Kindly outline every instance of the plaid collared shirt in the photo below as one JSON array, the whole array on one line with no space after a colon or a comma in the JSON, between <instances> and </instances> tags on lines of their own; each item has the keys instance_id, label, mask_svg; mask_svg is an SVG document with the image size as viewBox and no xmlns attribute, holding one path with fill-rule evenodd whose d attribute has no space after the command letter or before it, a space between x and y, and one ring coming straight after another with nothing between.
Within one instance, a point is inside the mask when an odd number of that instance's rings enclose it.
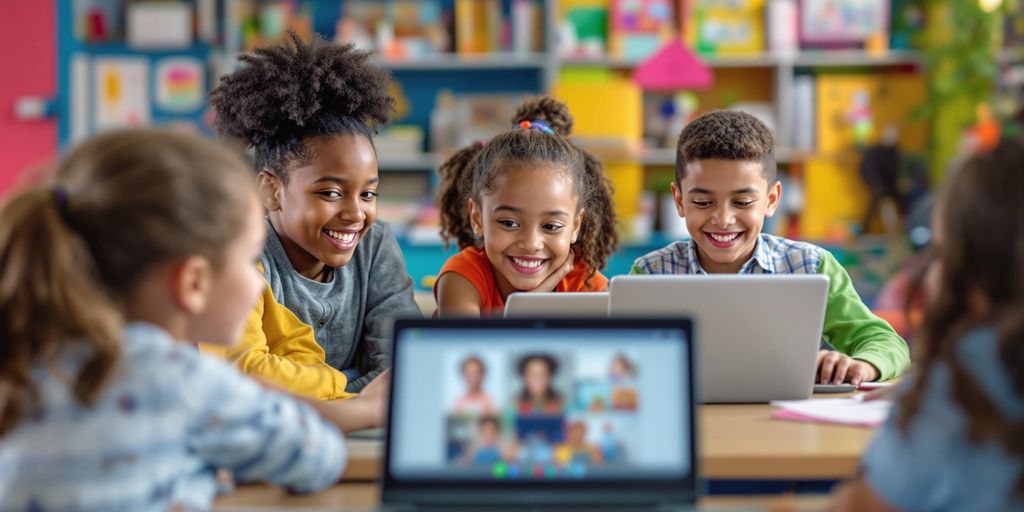
<instances>
[{"instance_id":1,"label":"plaid collared shirt","mask_svg":"<svg viewBox=\"0 0 1024 512\"><path fill-rule=\"evenodd\" d=\"M795 241L784 238L762 233L755 246L753 257L742 265L739 274L818 274L824 249L809 243ZM637 274L707 274L698 261L696 246L691 240L685 241L676 241L663 248L647 254L634 261L632 273Z\"/></svg>"}]
</instances>

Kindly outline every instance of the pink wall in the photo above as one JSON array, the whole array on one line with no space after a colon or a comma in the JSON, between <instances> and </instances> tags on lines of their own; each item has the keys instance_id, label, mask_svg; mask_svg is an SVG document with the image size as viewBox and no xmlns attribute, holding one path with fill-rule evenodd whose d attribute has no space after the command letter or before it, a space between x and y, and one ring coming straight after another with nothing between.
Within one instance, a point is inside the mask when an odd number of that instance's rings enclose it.
<instances>
[{"instance_id":1,"label":"pink wall","mask_svg":"<svg viewBox=\"0 0 1024 512\"><path fill-rule=\"evenodd\" d=\"M14 118L14 98L26 95L54 96L56 92L56 0L1 0L0 5L0 196L4 195L14 183L19 173L27 166L43 161L56 154L57 140L56 120L21 121Z\"/></svg>"}]
</instances>

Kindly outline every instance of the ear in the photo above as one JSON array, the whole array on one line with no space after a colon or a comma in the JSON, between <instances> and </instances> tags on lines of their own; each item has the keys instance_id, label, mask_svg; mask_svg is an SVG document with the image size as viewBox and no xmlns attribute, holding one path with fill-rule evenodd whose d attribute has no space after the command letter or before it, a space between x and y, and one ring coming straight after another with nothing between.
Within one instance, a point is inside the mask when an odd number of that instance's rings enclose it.
<instances>
[{"instance_id":1,"label":"ear","mask_svg":"<svg viewBox=\"0 0 1024 512\"><path fill-rule=\"evenodd\" d=\"M681 185L679 181L673 180L670 186L673 198L676 208L678 214L680 218L685 218L686 214L681 190L680 187Z\"/></svg>"},{"instance_id":2,"label":"ear","mask_svg":"<svg viewBox=\"0 0 1024 512\"><path fill-rule=\"evenodd\" d=\"M268 170L264 169L258 175L258 191L260 200L264 207L268 212L281 210L281 195L284 191L279 177Z\"/></svg>"},{"instance_id":3,"label":"ear","mask_svg":"<svg viewBox=\"0 0 1024 512\"><path fill-rule=\"evenodd\" d=\"M581 230L583 221L586 213L585 209L581 209L576 216L574 223L571 240L574 245L578 240L579 234Z\"/></svg>"},{"instance_id":4,"label":"ear","mask_svg":"<svg viewBox=\"0 0 1024 512\"><path fill-rule=\"evenodd\" d=\"M782 186L780 181L776 181L768 190L768 201L766 213L766 217L772 217L780 204L782 191Z\"/></svg>"},{"instance_id":5,"label":"ear","mask_svg":"<svg viewBox=\"0 0 1024 512\"><path fill-rule=\"evenodd\" d=\"M206 309L208 298L212 285L214 271L210 262L206 258L199 256L189 256L173 266L170 274L172 295L174 300L183 310L192 315L197 315Z\"/></svg>"},{"instance_id":6,"label":"ear","mask_svg":"<svg viewBox=\"0 0 1024 512\"><path fill-rule=\"evenodd\" d=\"M470 221L473 231L476 236L482 236L483 230L482 214L481 210L474 199L468 199L468 206L470 218Z\"/></svg>"}]
</instances>

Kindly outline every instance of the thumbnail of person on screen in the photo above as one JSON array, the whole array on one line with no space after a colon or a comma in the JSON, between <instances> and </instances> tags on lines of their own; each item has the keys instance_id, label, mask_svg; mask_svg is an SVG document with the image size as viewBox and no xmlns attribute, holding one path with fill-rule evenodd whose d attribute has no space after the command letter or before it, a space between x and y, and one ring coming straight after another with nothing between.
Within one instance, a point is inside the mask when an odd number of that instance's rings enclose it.
<instances>
[{"instance_id":1,"label":"thumbnail of person on screen","mask_svg":"<svg viewBox=\"0 0 1024 512\"><path fill-rule=\"evenodd\" d=\"M638 404L637 392L635 387L636 369L634 365L626 355L620 353L615 356L610 364L609 373L609 377L612 387L611 397L612 409L622 411L636 411Z\"/></svg>"},{"instance_id":2,"label":"thumbnail of person on screen","mask_svg":"<svg viewBox=\"0 0 1024 512\"><path fill-rule=\"evenodd\" d=\"M558 370L558 361L550 355L544 354L531 354L523 357L519 360L517 371L522 381L523 388L519 395L517 411L521 415L562 415L563 398L553 387L552 380Z\"/></svg>"},{"instance_id":3,"label":"thumbnail of person on screen","mask_svg":"<svg viewBox=\"0 0 1024 512\"><path fill-rule=\"evenodd\" d=\"M503 460L500 438L501 431L499 422L497 418L493 416L488 415L480 417L477 424L477 436L471 454L471 462L475 464L492 464Z\"/></svg>"},{"instance_id":4,"label":"thumbnail of person on screen","mask_svg":"<svg viewBox=\"0 0 1024 512\"><path fill-rule=\"evenodd\" d=\"M483 384L486 373L486 366L480 357L472 355L465 358L461 364L461 374L466 387L466 392L456 400L453 409L456 414L490 414L494 412L494 405L492 399L483 389Z\"/></svg>"},{"instance_id":5,"label":"thumbnail of person on screen","mask_svg":"<svg viewBox=\"0 0 1024 512\"><path fill-rule=\"evenodd\" d=\"M564 464L585 464L589 466L601 465L604 461L603 453L599 447L592 445L587 442L587 426L585 422L577 420L570 423L567 429L566 441L557 451L556 456L559 463Z\"/></svg>"}]
</instances>

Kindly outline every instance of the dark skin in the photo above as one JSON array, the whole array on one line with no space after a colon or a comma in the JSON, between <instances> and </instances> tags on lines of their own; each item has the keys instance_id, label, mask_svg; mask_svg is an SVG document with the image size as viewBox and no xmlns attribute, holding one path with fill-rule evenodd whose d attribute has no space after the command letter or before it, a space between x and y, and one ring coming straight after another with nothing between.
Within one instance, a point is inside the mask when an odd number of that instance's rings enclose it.
<instances>
[{"instance_id":1,"label":"dark skin","mask_svg":"<svg viewBox=\"0 0 1024 512\"><path fill-rule=\"evenodd\" d=\"M350 261L358 244L375 221L377 213L377 190L379 182L376 156L370 141L361 135L345 134L308 139L307 143L311 158L307 164L292 168L285 181L268 169L259 173L259 188L261 200L268 213L268 217L293 267L300 274L312 280L327 281L331 278L329 269L341 267Z\"/></svg>"}]
</instances>

